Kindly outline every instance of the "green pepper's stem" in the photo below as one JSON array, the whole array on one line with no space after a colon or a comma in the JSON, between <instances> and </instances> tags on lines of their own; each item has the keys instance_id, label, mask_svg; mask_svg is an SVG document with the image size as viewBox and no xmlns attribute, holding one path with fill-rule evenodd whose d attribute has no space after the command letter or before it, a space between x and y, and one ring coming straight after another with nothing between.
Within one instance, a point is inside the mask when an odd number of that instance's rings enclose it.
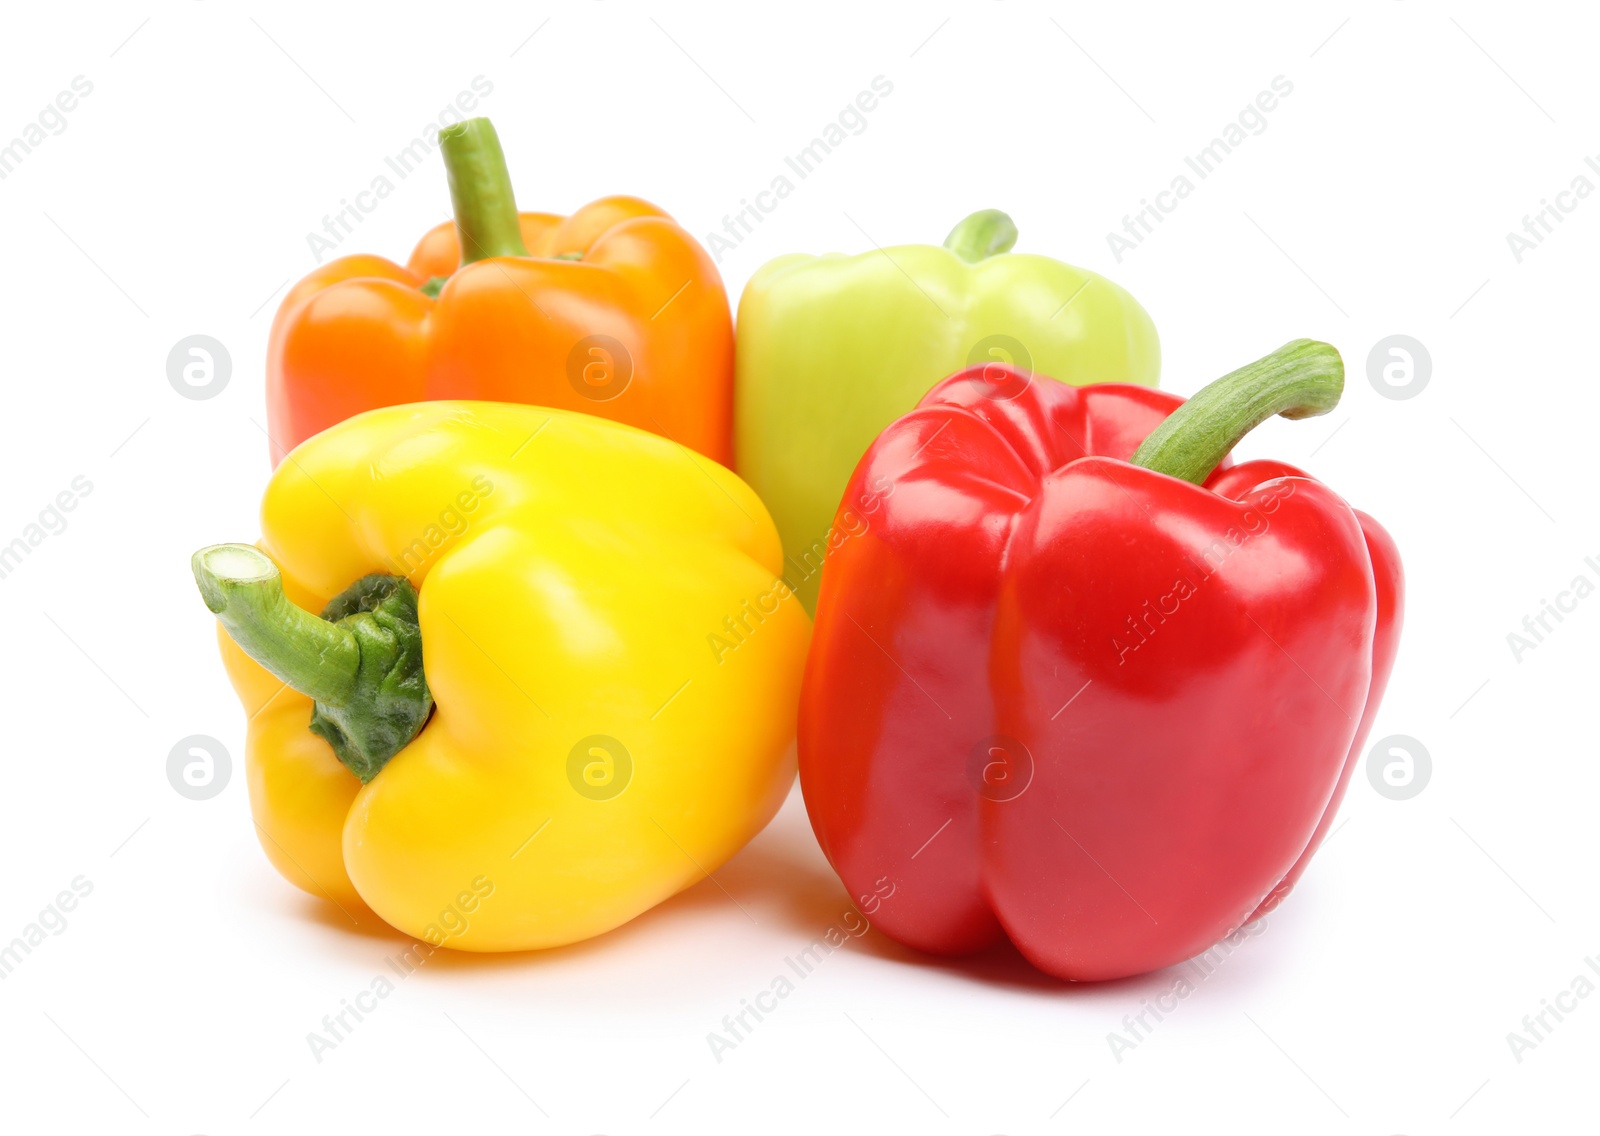
<instances>
[{"instance_id":1,"label":"green pepper's stem","mask_svg":"<svg viewBox=\"0 0 1600 1136\"><path fill-rule=\"evenodd\" d=\"M448 177L463 266L485 258L500 256L527 256L508 170L496 131L487 118L478 117L440 128L439 139Z\"/></svg>"},{"instance_id":2,"label":"green pepper's stem","mask_svg":"<svg viewBox=\"0 0 1600 1136\"><path fill-rule=\"evenodd\" d=\"M203 599L241 649L265 669L315 702L309 728L329 742L338 758L364 782L370 781L390 758L413 739L426 722L433 704L423 670L417 594L406 578L381 575L363 576L332 601L320 618L294 605L285 595L279 568L255 547L241 544L220 544L201 549L191 562Z\"/></svg>"},{"instance_id":3,"label":"green pepper's stem","mask_svg":"<svg viewBox=\"0 0 1600 1136\"><path fill-rule=\"evenodd\" d=\"M990 209L973 213L957 224L944 241L944 247L971 264L1008 251L1014 246L1018 236L1017 228L1010 217L1002 211Z\"/></svg>"},{"instance_id":4,"label":"green pepper's stem","mask_svg":"<svg viewBox=\"0 0 1600 1136\"><path fill-rule=\"evenodd\" d=\"M193 555L192 567L204 601L243 651L289 686L315 700L338 702L347 699L354 685L360 662L360 649L352 632L315 616L290 602L283 591L281 574L274 562L252 546L241 544L218 544L203 549Z\"/></svg>"},{"instance_id":5,"label":"green pepper's stem","mask_svg":"<svg viewBox=\"0 0 1600 1136\"><path fill-rule=\"evenodd\" d=\"M1247 433L1273 415L1296 419L1326 414L1338 404L1343 389L1344 371L1341 356L1331 344L1301 338L1207 385L1178 408L1146 438L1132 457L1131 463L1200 485Z\"/></svg>"}]
</instances>

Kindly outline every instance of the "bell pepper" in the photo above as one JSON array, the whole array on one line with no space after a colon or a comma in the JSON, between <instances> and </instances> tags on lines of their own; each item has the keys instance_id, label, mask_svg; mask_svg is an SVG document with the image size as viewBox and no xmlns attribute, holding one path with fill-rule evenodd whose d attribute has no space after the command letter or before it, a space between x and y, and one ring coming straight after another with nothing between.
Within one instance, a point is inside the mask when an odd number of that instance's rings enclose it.
<instances>
[{"instance_id":1,"label":"bell pepper","mask_svg":"<svg viewBox=\"0 0 1600 1136\"><path fill-rule=\"evenodd\" d=\"M887 879L895 894L876 914L878 928L911 947L947 955L978 951L1006 935L1039 969L1068 980L1106 980L1164 967L1199 953L1282 899L1327 831L1378 705L1397 650L1403 596L1399 554L1382 528L1304 472L1277 461L1222 462L1242 435L1268 417L1325 414L1342 392L1343 366L1332 346L1300 340L1183 400L1139 386L1029 383L1012 400L994 398L994 379L969 370L940 383L871 445L840 505L862 518L825 567L800 709L799 756L805 803L823 849L853 895Z\"/></svg>"},{"instance_id":2,"label":"bell pepper","mask_svg":"<svg viewBox=\"0 0 1600 1136\"><path fill-rule=\"evenodd\" d=\"M559 946L607 931L707 876L767 824L793 782L795 714L810 620L780 580L780 542L757 496L732 473L655 435L586 415L516 405L452 401L379 408L307 440L274 474L264 494L260 545L217 545L195 554L193 569L208 607L217 615L224 663L249 717L246 763L252 812L266 855L287 880L352 912L363 904L400 931L452 949L502 951Z\"/></svg>"},{"instance_id":3,"label":"bell pepper","mask_svg":"<svg viewBox=\"0 0 1600 1136\"><path fill-rule=\"evenodd\" d=\"M270 336L267 373L268 425L274 465L304 439L364 410L433 399L479 399L530 403L592 413L664 435L727 466L732 462L733 331L726 292L709 254L662 210L636 197L604 197L567 216L517 212L501 146L487 118L445 126L439 136L456 217L425 234L405 267L370 254L339 258L317 268L289 291L277 311Z\"/></svg>"},{"instance_id":4,"label":"bell pepper","mask_svg":"<svg viewBox=\"0 0 1600 1136\"><path fill-rule=\"evenodd\" d=\"M737 334L736 468L768 504L783 539L791 578L809 609L814 606L822 561L841 534L829 528L847 480L872 440L940 380L965 366L1011 364L1028 376L1049 376L1064 382L1115 381L1156 386L1161 362L1157 334L1148 314L1130 294L1104 277L1042 256L1008 253L1017 239L1017 228L1003 211L987 210L972 214L955 227L942 246L905 245L852 256L788 255L772 260L751 276L739 303Z\"/></svg>"}]
</instances>

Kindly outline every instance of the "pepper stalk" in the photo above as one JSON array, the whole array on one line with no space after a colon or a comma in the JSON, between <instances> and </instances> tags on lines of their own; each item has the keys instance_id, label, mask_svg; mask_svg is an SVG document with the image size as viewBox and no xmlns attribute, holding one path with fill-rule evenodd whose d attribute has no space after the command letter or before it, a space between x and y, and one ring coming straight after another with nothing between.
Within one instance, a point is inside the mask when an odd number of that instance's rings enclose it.
<instances>
[{"instance_id":1,"label":"pepper stalk","mask_svg":"<svg viewBox=\"0 0 1600 1136\"><path fill-rule=\"evenodd\" d=\"M488 118L479 117L442 127L439 132L440 147L446 170L461 255L460 266L496 256L528 256L505 157L494 127ZM422 286L422 291L435 298L448 277L437 276Z\"/></svg>"},{"instance_id":2,"label":"pepper stalk","mask_svg":"<svg viewBox=\"0 0 1600 1136\"><path fill-rule=\"evenodd\" d=\"M1130 463L1200 485L1247 433L1275 414L1293 420L1326 414L1337 405L1343 392L1344 370L1338 350L1328 343L1301 338L1208 384L1169 415L1138 447Z\"/></svg>"},{"instance_id":3,"label":"pepper stalk","mask_svg":"<svg viewBox=\"0 0 1600 1136\"><path fill-rule=\"evenodd\" d=\"M974 263L1007 252L1014 246L1018 236L1018 230L1009 215L1000 210L988 209L972 213L956 225L944 241L944 247L968 263Z\"/></svg>"},{"instance_id":4,"label":"pepper stalk","mask_svg":"<svg viewBox=\"0 0 1600 1136\"><path fill-rule=\"evenodd\" d=\"M200 550L192 557L192 568L203 599L242 651L290 687L314 700L310 729L329 742L339 760L366 784L422 730L434 705L424 672L417 592L405 577L380 574L365 575L332 600L318 618L287 599L278 566L255 547L243 544L217 544Z\"/></svg>"}]
</instances>

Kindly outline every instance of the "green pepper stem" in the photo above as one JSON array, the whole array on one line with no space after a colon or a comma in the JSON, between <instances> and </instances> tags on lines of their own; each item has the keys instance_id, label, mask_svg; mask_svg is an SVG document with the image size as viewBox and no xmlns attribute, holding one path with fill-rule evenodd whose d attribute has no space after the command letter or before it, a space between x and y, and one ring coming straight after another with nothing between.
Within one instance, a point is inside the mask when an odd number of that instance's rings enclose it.
<instances>
[{"instance_id":1,"label":"green pepper stem","mask_svg":"<svg viewBox=\"0 0 1600 1136\"><path fill-rule=\"evenodd\" d=\"M957 224L944 241L944 247L968 263L975 263L992 256L1007 252L1014 246L1019 232L1010 217L1000 210L989 209L973 213Z\"/></svg>"},{"instance_id":2,"label":"green pepper stem","mask_svg":"<svg viewBox=\"0 0 1600 1136\"><path fill-rule=\"evenodd\" d=\"M1166 418L1141 444L1130 461L1134 464L1200 485L1248 432L1275 414L1295 420L1325 414L1337 406L1343 390L1344 370L1340 354L1331 344L1301 338L1207 385Z\"/></svg>"},{"instance_id":3,"label":"green pepper stem","mask_svg":"<svg viewBox=\"0 0 1600 1136\"><path fill-rule=\"evenodd\" d=\"M521 237L520 222L505 159L496 131L487 118L479 117L440 128L439 137L450 189L463 266L489 257L529 255Z\"/></svg>"},{"instance_id":4,"label":"green pepper stem","mask_svg":"<svg viewBox=\"0 0 1600 1136\"><path fill-rule=\"evenodd\" d=\"M299 608L286 598L278 566L256 548L243 544L218 544L200 550L192 557L192 568L204 601L243 651L292 688L318 701L345 702L353 689L360 664L360 648L352 632Z\"/></svg>"}]
</instances>

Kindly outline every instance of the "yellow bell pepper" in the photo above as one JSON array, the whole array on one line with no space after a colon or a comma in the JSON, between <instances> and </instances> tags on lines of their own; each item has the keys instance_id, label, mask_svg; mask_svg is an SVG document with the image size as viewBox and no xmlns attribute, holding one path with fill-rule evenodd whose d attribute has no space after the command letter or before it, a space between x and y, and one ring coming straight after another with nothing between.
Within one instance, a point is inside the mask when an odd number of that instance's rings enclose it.
<instances>
[{"instance_id":1,"label":"yellow bell pepper","mask_svg":"<svg viewBox=\"0 0 1600 1136\"><path fill-rule=\"evenodd\" d=\"M545 948L582 940L620 925L714 871L771 820L792 782L797 699L811 624L783 580L780 538L758 496L730 471L660 436L578 413L499 403L437 402L375 409L310 438L277 468L264 497L260 545L215 545L196 554L193 567L207 605L218 615L224 664L249 716L247 763L251 807L264 851L288 881L346 907L360 902L396 928L435 945L482 952Z\"/></svg>"}]
</instances>

